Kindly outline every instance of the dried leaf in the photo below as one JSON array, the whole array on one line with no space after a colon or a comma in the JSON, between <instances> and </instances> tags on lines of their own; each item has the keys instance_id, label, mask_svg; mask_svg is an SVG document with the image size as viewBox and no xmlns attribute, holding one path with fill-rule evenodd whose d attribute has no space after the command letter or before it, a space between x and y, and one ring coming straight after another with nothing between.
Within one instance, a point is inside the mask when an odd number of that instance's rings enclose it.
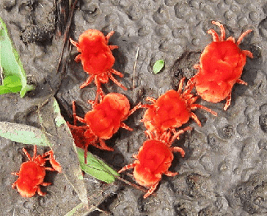
<instances>
[{"instance_id":1,"label":"dried leaf","mask_svg":"<svg viewBox=\"0 0 267 216\"><path fill-rule=\"evenodd\" d=\"M53 151L56 157L56 160L61 164L63 173L68 181L72 186L78 195L80 199L83 203L88 204L87 192L83 181L83 177L79 161L77 155L76 147L73 141L71 133L67 124L61 115L58 103L54 97L52 97L45 103L39 107L38 112L39 119L41 124L43 128L44 134L49 142L49 145Z\"/></svg>"},{"instance_id":2,"label":"dried leaf","mask_svg":"<svg viewBox=\"0 0 267 216\"><path fill-rule=\"evenodd\" d=\"M100 210L97 207L92 205L89 207L85 205L83 204L85 203L81 203L79 204L66 214L64 215L67 216L75 216L88 215L94 211L96 210Z\"/></svg>"},{"instance_id":3,"label":"dried leaf","mask_svg":"<svg viewBox=\"0 0 267 216\"><path fill-rule=\"evenodd\" d=\"M38 128L27 125L20 124L7 122L0 122L0 136L13 141L25 144L29 144L43 146L49 146L49 143L45 135L42 130L38 129Z\"/></svg>"}]
</instances>

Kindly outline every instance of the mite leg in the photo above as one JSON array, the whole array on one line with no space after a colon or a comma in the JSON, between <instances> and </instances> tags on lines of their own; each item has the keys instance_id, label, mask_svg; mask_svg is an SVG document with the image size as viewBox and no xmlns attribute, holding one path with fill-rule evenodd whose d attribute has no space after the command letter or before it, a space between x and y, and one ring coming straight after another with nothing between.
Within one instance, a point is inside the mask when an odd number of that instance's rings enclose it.
<instances>
[{"instance_id":1,"label":"mite leg","mask_svg":"<svg viewBox=\"0 0 267 216\"><path fill-rule=\"evenodd\" d=\"M146 108L146 106L141 104L141 102L139 102L135 107L130 110L128 116L129 116L133 113L138 109L142 108Z\"/></svg>"},{"instance_id":2,"label":"mite leg","mask_svg":"<svg viewBox=\"0 0 267 216\"><path fill-rule=\"evenodd\" d=\"M242 54L243 53L247 56L251 58L253 58L253 55L250 51L246 50L242 50Z\"/></svg>"},{"instance_id":3,"label":"mite leg","mask_svg":"<svg viewBox=\"0 0 267 216\"><path fill-rule=\"evenodd\" d=\"M226 98L226 102L224 106L224 110L226 111L230 105L231 101L231 93L229 93L229 94Z\"/></svg>"},{"instance_id":4,"label":"mite leg","mask_svg":"<svg viewBox=\"0 0 267 216\"><path fill-rule=\"evenodd\" d=\"M97 87L97 90L95 100L93 106L93 107L97 104L98 100L98 96L100 95L100 99L101 101L104 97L104 93L101 86L101 82L99 80L97 76L95 76L95 83Z\"/></svg>"},{"instance_id":5,"label":"mite leg","mask_svg":"<svg viewBox=\"0 0 267 216\"><path fill-rule=\"evenodd\" d=\"M193 130L192 129L191 127L187 127L183 129L178 130L180 131L174 132L174 134L170 142L171 143L173 143L175 139L179 139L179 136L185 132L189 130Z\"/></svg>"},{"instance_id":6,"label":"mite leg","mask_svg":"<svg viewBox=\"0 0 267 216\"><path fill-rule=\"evenodd\" d=\"M150 187L150 188L147 192L143 197L144 199L151 195L156 189L159 183L158 181L157 183Z\"/></svg>"},{"instance_id":7,"label":"mite leg","mask_svg":"<svg viewBox=\"0 0 267 216\"><path fill-rule=\"evenodd\" d=\"M95 76L91 75L90 75L86 81L80 86L80 90L81 89L89 85L93 80Z\"/></svg>"},{"instance_id":8,"label":"mite leg","mask_svg":"<svg viewBox=\"0 0 267 216\"><path fill-rule=\"evenodd\" d=\"M32 161L32 159L30 155L24 147L23 150L23 151L26 156L27 156L28 160ZM34 151L34 157L32 158L36 157L36 146L35 144Z\"/></svg>"},{"instance_id":9,"label":"mite leg","mask_svg":"<svg viewBox=\"0 0 267 216\"><path fill-rule=\"evenodd\" d=\"M239 84L247 85L247 82L244 81L240 79L239 78L236 82Z\"/></svg>"},{"instance_id":10,"label":"mite leg","mask_svg":"<svg viewBox=\"0 0 267 216\"><path fill-rule=\"evenodd\" d=\"M60 173L61 173L62 169L62 168L59 163L55 160L53 151L51 150L49 151L44 154L45 156L49 156L50 157L45 160L49 160L49 161L52 166L52 168L49 168L52 170L49 171L56 171ZM47 167L45 168L48 170L47 168L48 168L50 167Z\"/></svg>"},{"instance_id":11,"label":"mite leg","mask_svg":"<svg viewBox=\"0 0 267 216\"><path fill-rule=\"evenodd\" d=\"M100 148L99 146L98 148L109 151L114 151L114 149L110 147L107 146L105 142L101 139L99 139Z\"/></svg>"},{"instance_id":12,"label":"mite leg","mask_svg":"<svg viewBox=\"0 0 267 216\"><path fill-rule=\"evenodd\" d=\"M185 153L183 149L179 147L173 147L170 149L174 152L179 152L180 153L183 158L185 154Z\"/></svg>"},{"instance_id":13,"label":"mite leg","mask_svg":"<svg viewBox=\"0 0 267 216\"><path fill-rule=\"evenodd\" d=\"M178 175L178 172L174 172L167 171L164 173L166 176L173 177L175 176Z\"/></svg>"},{"instance_id":14,"label":"mite leg","mask_svg":"<svg viewBox=\"0 0 267 216\"><path fill-rule=\"evenodd\" d=\"M37 191L38 195L43 196L47 195L46 194L45 192L42 192L40 187L38 185Z\"/></svg>"},{"instance_id":15,"label":"mite leg","mask_svg":"<svg viewBox=\"0 0 267 216\"><path fill-rule=\"evenodd\" d=\"M220 23L215 21L212 21L212 24L217 25L219 27L220 27L221 34L220 37L219 41L224 41L225 39L225 30L224 26Z\"/></svg>"},{"instance_id":16,"label":"mite leg","mask_svg":"<svg viewBox=\"0 0 267 216\"><path fill-rule=\"evenodd\" d=\"M17 181L16 181L12 184L12 188L15 189L16 189L17 183Z\"/></svg>"},{"instance_id":17,"label":"mite leg","mask_svg":"<svg viewBox=\"0 0 267 216\"><path fill-rule=\"evenodd\" d=\"M121 77L123 77L123 74L113 69L111 69L111 71L112 72L108 74L109 77L113 82L124 90L125 90L126 92L127 88L114 78L112 74L110 74L112 73Z\"/></svg>"},{"instance_id":18,"label":"mite leg","mask_svg":"<svg viewBox=\"0 0 267 216\"><path fill-rule=\"evenodd\" d=\"M178 92L180 95L182 92L183 86L185 79L185 77L183 77L180 81L179 83Z\"/></svg>"},{"instance_id":19,"label":"mite leg","mask_svg":"<svg viewBox=\"0 0 267 216\"><path fill-rule=\"evenodd\" d=\"M198 109L196 108L202 109L206 111L211 113L212 115L217 116L217 113L214 111L202 105L198 104L193 104L191 107L192 110Z\"/></svg>"},{"instance_id":20,"label":"mite leg","mask_svg":"<svg viewBox=\"0 0 267 216\"><path fill-rule=\"evenodd\" d=\"M207 31L207 33L212 35L214 43L215 42L219 42L220 40L218 34L214 31L216 30L211 29Z\"/></svg>"},{"instance_id":21,"label":"mite leg","mask_svg":"<svg viewBox=\"0 0 267 216\"><path fill-rule=\"evenodd\" d=\"M192 112L191 114L191 118L201 127L201 123L199 119L198 118L195 113Z\"/></svg>"},{"instance_id":22,"label":"mite leg","mask_svg":"<svg viewBox=\"0 0 267 216\"><path fill-rule=\"evenodd\" d=\"M108 44L110 37L116 32L112 31L108 33L106 37L105 35L105 37ZM109 47L111 50L116 49L119 47L116 45L109 45Z\"/></svg>"},{"instance_id":23,"label":"mite leg","mask_svg":"<svg viewBox=\"0 0 267 216\"><path fill-rule=\"evenodd\" d=\"M121 122L120 127L130 131L133 131L133 129L129 127L129 126L124 123L122 123Z\"/></svg>"},{"instance_id":24,"label":"mite leg","mask_svg":"<svg viewBox=\"0 0 267 216\"><path fill-rule=\"evenodd\" d=\"M239 45L245 36L249 34L249 33L253 31L250 29L242 33L238 39L236 44Z\"/></svg>"},{"instance_id":25,"label":"mite leg","mask_svg":"<svg viewBox=\"0 0 267 216\"><path fill-rule=\"evenodd\" d=\"M79 48L79 43L78 43L72 39L71 38L69 39L72 44L76 47Z\"/></svg>"},{"instance_id":26,"label":"mite leg","mask_svg":"<svg viewBox=\"0 0 267 216\"><path fill-rule=\"evenodd\" d=\"M121 173L128 169L131 169L135 167L137 165L134 163L127 165L123 167L123 168L118 171L118 173Z\"/></svg>"}]
</instances>

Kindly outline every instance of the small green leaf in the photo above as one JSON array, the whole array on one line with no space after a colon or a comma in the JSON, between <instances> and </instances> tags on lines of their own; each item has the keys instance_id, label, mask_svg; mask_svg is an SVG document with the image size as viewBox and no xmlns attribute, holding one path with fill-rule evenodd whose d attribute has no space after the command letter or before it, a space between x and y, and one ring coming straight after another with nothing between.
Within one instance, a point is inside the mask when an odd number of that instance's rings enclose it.
<instances>
[{"instance_id":1,"label":"small green leaf","mask_svg":"<svg viewBox=\"0 0 267 216\"><path fill-rule=\"evenodd\" d=\"M22 87L20 80L20 78L19 77L15 75L10 75L12 76L7 76L3 81L3 85L0 86L0 95L8 93L16 93L20 91Z\"/></svg>"},{"instance_id":2,"label":"small green leaf","mask_svg":"<svg viewBox=\"0 0 267 216\"><path fill-rule=\"evenodd\" d=\"M120 175L117 172L111 168L101 160L99 159L98 159L89 152L87 152L87 164L84 163L84 150L80 148L77 148L78 156L80 163L81 169L86 173L98 179L107 183L111 183L115 181L115 177Z\"/></svg>"},{"instance_id":3,"label":"small green leaf","mask_svg":"<svg viewBox=\"0 0 267 216\"><path fill-rule=\"evenodd\" d=\"M18 79L17 78L19 78L21 88L19 89L21 98L22 97L24 97L27 91L33 90L35 88L31 85L28 85L27 82L26 78L26 74L23 68L23 66L20 60L19 55L14 46L8 34L8 31L6 26L3 20L0 17L0 66L2 70L2 74L5 78L3 82L2 92L8 93L9 92L18 92L18 82L17 84ZM16 76L16 84L15 83L16 89L14 86L9 88L5 85L4 81L9 77L13 77L11 80L14 80L14 76Z\"/></svg>"},{"instance_id":4,"label":"small green leaf","mask_svg":"<svg viewBox=\"0 0 267 216\"><path fill-rule=\"evenodd\" d=\"M153 72L156 74L160 72L164 66L164 60L158 60L158 62L157 60L153 66Z\"/></svg>"}]
</instances>

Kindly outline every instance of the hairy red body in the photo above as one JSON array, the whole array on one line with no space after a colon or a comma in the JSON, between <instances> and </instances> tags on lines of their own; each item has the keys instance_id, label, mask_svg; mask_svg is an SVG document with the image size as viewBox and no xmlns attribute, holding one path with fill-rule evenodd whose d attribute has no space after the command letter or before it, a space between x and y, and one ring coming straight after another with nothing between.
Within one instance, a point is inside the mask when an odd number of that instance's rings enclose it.
<instances>
[{"instance_id":1,"label":"hairy red body","mask_svg":"<svg viewBox=\"0 0 267 216\"><path fill-rule=\"evenodd\" d=\"M190 93L191 89L189 88L182 92L183 84L185 77L180 82L178 91L170 90L163 94L156 100L152 98L146 98L154 104L150 105L142 105L147 108L148 108L145 113L142 120L147 130L160 135L168 130L173 130L180 127L184 124L188 122L190 118L193 118L197 124L201 126L201 124L197 117L192 111L198 108L200 108L212 113L215 117L218 114L203 106L198 104L194 104L198 97Z\"/></svg>"},{"instance_id":2,"label":"hairy red body","mask_svg":"<svg viewBox=\"0 0 267 216\"><path fill-rule=\"evenodd\" d=\"M246 57L254 58L251 52L246 50L242 50L238 47L244 37L253 30L248 30L242 34L236 42L234 38L230 37L225 40L225 30L222 24L218 22L213 21L212 23L220 27L221 31L221 36L219 37L217 33L212 29L207 32L213 36L213 42L207 46L201 54L200 63L199 65L195 65L195 68L198 69L198 73L189 81L194 84L197 92L200 97L205 100L214 103L216 103L226 99L226 103L223 110L225 110L229 107L231 99L231 94L234 83L244 84L248 84L240 79L244 66L246 63Z\"/></svg>"},{"instance_id":3,"label":"hairy red body","mask_svg":"<svg viewBox=\"0 0 267 216\"><path fill-rule=\"evenodd\" d=\"M77 49L81 53L76 56L75 61L77 62L81 61L82 65L83 65L83 69L86 73L90 74L89 78L79 87L83 88L88 85L94 80L97 87L97 91L96 100L99 94L103 96L103 92L101 87L101 83L107 83L110 79L116 84L125 90L128 90L112 76L114 74L123 77L123 74L113 69L112 68L115 62L115 59L111 51L112 50L118 48L118 46L112 45L108 45L109 38L114 34L114 31L110 32L107 36L104 36L102 32L94 29L89 29L79 36L78 42L74 42L71 38L70 41Z\"/></svg>"},{"instance_id":4,"label":"hairy red body","mask_svg":"<svg viewBox=\"0 0 267 216\"><path fill-rule=\"evenodd\" d=\"M145 141L142 146L139 150L138 155L134 155L135 160L134 163L125 166L118 172L120 173L128 169L134 168L133 175L135 180L139 184L150 188L144 196L145 199L152 194L161 180L163 174L169 176L174 176L179 173L175 173L168 171L171 165L173 160L173 152L179 152L183 158L185 153L182 148L178 147L171 147L173 142L180 134L186 132L184 131L189 130L192 128L188 127L181 130L177 132L176 131L172 137L170 132L166 132L159 137L153 135L149 132L146 133L149 135L149 140Z\"/></svg>"},{"instance_id":5,"label":"hairy red body","mask_svg":"<svg viewBox=\"0 0 267 216\"><path fill-rule=\"evenodd\" d=\"M46 174L46 170L52 171L56 171L61 172L61 167L58 162L54 159L52 150L43 154L42 156L40 155L36 156L37 148L35 145L34 150L34 156L31 158L28 152L23 147L23 150L27 157L29 161L22 163L20 170L18 173L11 173L20 177L12 184L12 188L17 188L18 192L24 197L30 197L34 196L36 192L40 195L43 196L47 193L42 192L40 188L40 185L45 186L49 185L52 183L43 182ZM45 164L48 159L53 167L45 167Z\"/></svg>"},{"instance_id":6,"label":"hairy red body","mask_svg":"<svg viewBox=\"0 0 267 216\"><path fill-rule=\"evenodd\" d=\"M140 148L138 153L136 165L133 173L136 181L137 182L142 185L150 187L160 181L163 174L168 171L168 170L171 165L173 158L173 154L169 147L162 142L157 140L149 140L144 142L142 147Z\"/></svg>"},{"instance_id":7,"label":"hairy red body","mask_svg":"<svg viewBox=\"0 0 267 216\"><path fill-rule=\"evenodd\" d=\"M77 146L85 149L85 154L89 145L92 145L96 147L104 150L113 151L114 149L109 147L105 144L104 140L110 139L119 129L121 127L128 130L132 131L132 129L122 122L137 109L143 107L139 104L130 111L130 106L129 101L124 95L117 93L108 93L99 104L94 104L93 109L85 114L84 118L76 116L75 104L73 101L73 107L74 125L69 124L74 140ZM77 119L79 122L86 124L82 126L77 126L76 121Z\"/></svg>"},{"instance_id":8,"label":"hairy red body","mask_svg":"<svg viewBox=\"0 0 267 216\"><path fill-rule=\"evenodd\" d=\"M129 101L124 95L117 93L111 93L106 95L100 104L95 105L92 111L87 112L84 118L85 123L88 125L95 135L104 139L110 139L113 135L113 134L117 132L122 125L122 127L126 126L121 122L126 120L129 114L130 110L130 106Z\"/></svg>"}]
</instances>

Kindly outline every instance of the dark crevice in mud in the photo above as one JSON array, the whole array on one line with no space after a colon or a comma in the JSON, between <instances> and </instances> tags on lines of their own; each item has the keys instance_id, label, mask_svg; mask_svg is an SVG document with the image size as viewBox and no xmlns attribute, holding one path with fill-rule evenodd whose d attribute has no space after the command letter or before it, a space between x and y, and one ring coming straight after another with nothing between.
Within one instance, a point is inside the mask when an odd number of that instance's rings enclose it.
<instances>
[{"instance_id":1,"label":"dark crevice in mud","mask_svg":"<svg viewBox=\"0 0 267 216\"><path fill-rule=\"evenodd\" d=\"M179 81L184 77L186 77L188 79L189 79L195 75L197 71L192 67L199 62L200 52L186 52L182 54L183 55L176 60L170 71L173 77L172 84L172 88L177 89L179 84Z\"/></svg>"}]
</instances>

